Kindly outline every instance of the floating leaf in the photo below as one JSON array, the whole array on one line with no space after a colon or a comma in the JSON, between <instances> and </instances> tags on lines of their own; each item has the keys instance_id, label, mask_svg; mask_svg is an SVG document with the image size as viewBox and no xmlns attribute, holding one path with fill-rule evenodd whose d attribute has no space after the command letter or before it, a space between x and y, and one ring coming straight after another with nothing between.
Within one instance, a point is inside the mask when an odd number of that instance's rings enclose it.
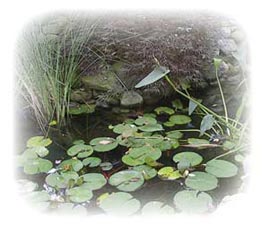
<instances>
[{"instance_id":1,"label":"floating leaf","mask_svg":"<svg viewBox=\"0 0 265 229\"><path fill-rule=\"evenodd\" d=\"M172 101L172 106L177 110L182 110L183 108L183 104L182 103L179 99L175 99L177 100Z\"/></svg>"},{"instance_id":2,"label":"floating leaf","mask_svg":"<svg viewBox=\"0 0 265 229\"><path fill-rule=\"evenodd\" d=\"M140 117L135 120L135 124L139 126L151 124L156 124L157 122L158 121L154 118L150 117Z\"/></svg>"},{"instance_id":3,"label":"floating leaf","mask_svg":"<svg viewBox=\"0 0 265 229\"><path fill-rule=\"evenodd\" d=\"M200 136L204 134L205 132L206 131L211 129L212 128L215 121L214 117L212 116L214 115L206 114L208 115L204 116L201 122L200 127Z\"/></svg>"},{"instance_id":4,"label":"floating leaf","mask_svg":"<svg viewBox=\"0 0 265 229\"><path fill-rule=\"evenodd\" d=\"M140 172L143 176L145 180L147 180L151 179L157 175L157 173L156 169L153 168L147 165L141 165L133 167L133 170Z\"/></svg>"},{"instance_id":5,"label":"floating leaf","mask_svg":"<svg viewBox=\"0 0 265 229\"><path fill-rule=\"evenodd\" d=\"M28 160L25 162L24 167L24 172L27 174L34 175L32 174L43 173L48 172L53 166L52 162L51 162L48 160L40 158L35 158L37 159Z\"/></svg>"},{"instance_id":6,"label":"floating leaf","mask_svg":"<svg viewBox=\"0 0 265 229\"><path fill-rule=\"evenodd\" d=\"M98 199L97 198L99 207L104 210L107 214L119 216L127 216L131 215L135 213L139 210L141 205L139 200L135 199L134 198L131 194L124 192L117 192L115 193L107 194L103 194L103 196L101 199L101 195Z\"/></svg>"},{"instance_id":7,"label":"floating leaf","mask_svg":"<svg viewBox=\"0 0 265 229\"><path fill-rule=\"evenodd\" d=\"M142 80L134 87L137 88L142 88L140 87L146 86L155 82L159 80L164 77L164 76L170 72L171 71L167 68L162 66L158 66Z\"/></svg>"},{"instance_id":8,"label":"floating leaf","mask_svg":"<svg viewBox=\"0 0 265 229\"><path fill-rule=\"evenodd\" d=\"M236 144L234 142L230 141L229 142L228 140L224 142L222 146L223 146L224 150L233 150L231 149L235 148Z\"/></svg>"},{"instance_id":9,"label":"floating leaf","mask_svg":"<svg viewBox=\"0 0 265 229\"><path fill-rule=\"evenodd\" d=\"M84 166L88 166L92 168L92 167L96 167L100 165L101 161L101 159L97 157L89 157L85 159L82 161L82 162Z\"/></svg>"},{"instance_id":10,"label":"floating leaf","mask_svg":"<svg viewBox=\"0 0 265 229\"><path fill-rule=\"evenodd\" d=\"M79 139L72 142L74 143L72 144L76 145L85 144L85 141L81 139Z\"/></svg>"},{"instance_id":11,"label":"floating leaf","mask_svg":"<svg viewBox=\"0 0 265 229\"><path fill-rule=\"evenodd\" d=\"M83 164L80 160L76 159L70 159L63 161L59 166L59 168L63 170L64 171L74 171L78 172L79 171L83 168Z\"/></svg>"},{"instance_id":12,"label":"floating leaf","mask_svg":"<svg viewBox=\"0 0 265 229\"><path fill-rule=\"evenodd\" d=\"M77 187L70 189L66 190L66 195L68 195L71 201L77 203L81 203L85 202L89 200L93 197L93 194L91 190L83 187Z\"/></svg>"},{"instance_id":13,"label":"floating leaf","mask_svg":"<svg viewBox=\"0 0 265 229\"><path fill-rule=\"evenodd\" d=\"M92 190L96 190L102 188L107 182L105 178L102 174L98 173L87 173L89 174L82 175L81 178L83 178L84 184L83 182L82 187L88 188L88 189Z\"/></svg>"},{"instance_id":14,"label":"floating leaf","mask_svg":"<svg viewBox=\"0 0 265 229\"><path fill-rule=\"evenodd\" d=\"M93 147L89 145L81 144L77 144L79 145L75 145L71 147L67 150L67 153L68 155L73 157L73 156L77 155L78 158L84 158L90 156L93 152Z\"/></svg>"},{"instance_id":15,"label":"floating leaf","mask_svg":"<svg viewBox=\"0 0 265 229\"><path fill-rule=\"evenodd\" d=\"M80 177L79 176L76 172L72 171L67 171L69 172L64 172L60 174L56 172L57 173L50 174L45 178L45 182L50 186L52 187L63 188L67 188L70 180L78 181L76 180Z\"/></svg>"},{"instance_id":16,"label":"floating leaf","mask_svg":"<svg viewBox=\"0 0 265 229\"><path fill-rule=\"evenodd\" d=\"M100 164L101 169L104 171L108 171L112 169L113 167L112 163L108 162L104 162Z\"/></svg>"},{"instance_id":17,"label":"floating leaf","mask_svg":"<svg viewBox=\"0 0 265 229\"><path fill-rule=\"evenodd\" d=\"M19 192L23 194L32 192L38 189L39 185L38 187L38 184L29 180L24 179L20 179L16 182L18 182L19 188L19 190L18 188Z\"/></svg>"},{"instance_id":18,"label":"floating leaf","mask_svg":"<svg viewBox=\"0 0 265 229\"><path fill-rule=\"evenodd\" d=\"M151 132L160 131L164 130L161 124L146 124L148 125L141 126L140 125L139 130L146 132Z\"/></svg>"},{"instance_id":19,"label":"floating leaf","mask_svg":"<svg viewBox=\"0 0 265 229\"><path fill-rule=\"evenodd\" d=\"M246 158L242 155L240 154L236 154L238 155L235 155L234 159L238 162L243 163L245 159Z\"/></svg>"},{"instance_id":20,"label":"floating leaf","mask_svg":"<svg viewBox=\"0 0 265 229\"><path fill-rule=\"evenodd\" d=\"M158 115L163 114L173 115L175 112L172 108L166 107L159 107L154 110Z\"/></svg>"},{"instance_id":21,"label":"floating leaf","mask_svg":"<svg viewBox=\"0 0 265 229\"><path fill-rule=\"evenodd\" d=\"M177 125L181 125L190 123L191 122L191 118L189 116L183 115L172 115L171 117L170 115L169 121Z\"/></svg>"},{"instance_id":22,"label":"floating leaf","mask_svg":"<svg viewBox=\"0 0 265 229\"><path fill-rule=\"evenodd\" d=\"M165 203L158 201L152 201L147 203L146 203L143 207L141 211L142 213L142 215L151 215L149 216L158 215L165 215L174 214L175 212L173 208L168 205L165 204Z\"/></svg>"},{"instance_id":23,"label":"floating leaf","mask_svg":"<svg viewBox=\"0 0 265 229\"><path fill-rule=\"evenodd\" d=\"M144 179L143 175L139 172L134 170L124 170L114 174L110 177L108 181L110 185L114 186L118 189L122 191L130 192L139 189L144 183Z\"/></svg>"},{"instance_id":24,"label":"floating leaf","mask_svg":"<svg viewBox=\"0 0 265 229\"><path fill-rule=\"evenodd\" d=\"M213 201L210 195L204 192L199 192L195 190L185 190L183 191L177 192L174 197L174 203L177 209L187 213L195 213L197 214L204 213L210 210Z\"/></svg>"},{"instance_id":25,"label":"floating leaf","mask_svg":"<svg viewBox=\"0 0 265 229\"><path fill-rule=\"evenodd\" d=\"M166 132L166 136L169 138L178 139L182 138L183 134L179 131L178 130L174 130L172 131Z\"/></svg>"},{"instance_id":26,"label":"floating leaf","mask_svg":"<svg viewBox=\"0 0 265 229\"><path fill-rule=\"evenodd\" d=\"M36 191L29 193L26 195L26 199L32 203L36 203L49 201L50 199L50 195L45 191Z\"/></svg>"},{"instance_id":27,"label":"floating leaf","mask_svg":"<svg viewBox=\"0 0 265 229\"><path fill-rule=\"evenodd\" d=\"M142 117L147 117L156 118L156 114L154 113L146 113L142 115L144 116Z\"/></svg>"},{"instance_id":28,"label":"floating leaf","mask_svg":"<svg viewBox=\"0 0 265 229\"><path fill-rule=\"evenodd\" d=\"M31 148L32 147L37 147L41 146L45 147L51 144L52 143L51 139L47 138L44 138L44 136L33 136L35 137L31 137L27 142L27 147Z\"/></svg>"},{"instance_id":29,"label":"floating leaf","mask_svg":"<svg viewBox=\"0 0 265 229\"><path fill-rule=\"evenodd\" d=\"M193 152L191 152L187 151L189 152L185 152L177 153L178 154L174 155L173 160L175 163L178 163L178 169L182 171L190 167L192 167L198 165L202 162L203 158L198 154Z\"/></svg>"},{"instance_id":30,"label":"floating leaf","mask_svg":"<svg viewBox=\"0 0 265 229\"><path fill-rule=\"evenodd\" d=\"M170 121L166 121L168 122L164 122L163 125L167 127L171 127L175 126L175 123L174 123Z\"/></svg>"},{"instance_id":31,"label":"floating leaf","mask_svg":"<svg viewBox=\"0 0 265 229\"><path fill-rule=\"evenodd\" d=\"M86 114L93 113L95 110L96 105L92 104L81 104L81 105L74 107L70 107L69 112L69 114L75 115Z\"/></svg>"},{"instance_id":32,"label":"floating leaf","mask_svg":"<svg viewBox=\"0 0 265 229\"><path fill-rule=\"evenodd\" d=\"M219 178L223 178L235 176L237 174L238 170L237 166L230 162L223 160L212 160L208 162L207 161L205 171Z\"/></svg>"},{"instance_id":33,"label":"floating leaf","mask_svg":"<svg viewBox=\"0 0 265 229\"><path fill-rule=\"evenodd\" d=\"M175 180L182 177L183 176L179 173L178 169L177 171L174 167L166 166L168 167L164 167L159 170L158 173L159 178L161 178L163 180Z\"/></svg>"},{"instance_id":34,"label":"floating leaf","mask_svg":"<svg viewBox=\"0 0 265 229\"><path fill-rule=\"evenodd\" d=\"M201 145L209 144L209 141L205 139L191 138L189 138L187 139L189 144L192 145L200 146Z\"/></svg>"},{"instance_id":35,"label":"floating leaf","mask_svg":"<svg viewBox=\"0 0 265 229\"><path fill-rule=\"evenodd\" d=\"M128 131L132 132L132 133L137 131L137 127L135 125L131 124L119 124L115 126L114 125L113 131L114 133L121 134L125 132L129 132Z\"/></svg>"},{"instance_id":36,"label":"floating leaf","mask_svg":"<svg viewBox=\"0 0 265 229\"><path fill-rule=\"evenodd\" d=\"M90 141L90 143L93 147L95 151L100 152L105 152L110 151L114 149L118 146L118 142L116 142L116 140L112 138L108 137L98 137L100 138L96 138Z\"/></svg>"},{"instance_id":37,"label":"floating leaf","mask_svg":"<svg viewBox=\"0 0 265 229\"><path fill-rule=\"evenodd\" d=\"M210 174L203 172L193 172L189 174L185 181L186 186L187 186L193 189L201 191L207 191L215 189L217 187L218 181L216 177Z\"/></svg>"},{"instance_id":38,"label":"floating leaf","mask_svg":"<svg viewBox=\"0 0 265 229\"><path fill-rule=\"evenodd\" d=\"M157 148L154 148L150 146L142 146L144 147L134 148L129 150L127 155L125 155L122 157L122 161L126 164L132 166L140 165L145 163L145 159L146 157L150 157L154 160L156 160L160 158L162 154L161 150Z\"/></svg>"}]
</instances>

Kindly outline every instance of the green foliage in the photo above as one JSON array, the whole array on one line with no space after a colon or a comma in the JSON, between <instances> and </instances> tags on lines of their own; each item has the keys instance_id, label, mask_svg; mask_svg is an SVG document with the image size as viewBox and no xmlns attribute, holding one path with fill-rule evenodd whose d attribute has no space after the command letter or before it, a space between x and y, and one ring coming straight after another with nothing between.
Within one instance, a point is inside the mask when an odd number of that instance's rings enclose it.
<instances>
[{"instance_id":1,"label":"green foliage","mask_svg":"<svg viewBox=\"0 0 265 229\"><path fill-rule=\"evenodd\" d=\"M159 107L154 110L156 113L156 114L160 115L161 114L165 114L172 115L176 112L171 108L167 107Z\"/></svg>"},{"instance_id":2,"label":"green foliage","mask_svg":"<svg viewBox=\"0 0 265 229\"><path fill-rule=\"evenodd\" d=\"M90 141L90 145L92 145L95 151L100 152L105 152L110 151L114 149L118 146L118 144L115 139L108 137L98 137L100 138L96 138Z\"/></svg>"},{"instance_id":3,"label":"green foliage","mask_svg":"<svg viewBox=\"0 0 265 229\"><path fill-rule=\"evenodd\" d=\"M85 188L92 190L94 190L101 189L107 182L105 178L102 174L98 173L89 173L81 176L81 177L83 181L82 187Z\"/></svg>"},{"instance_id":4,"label":"green foliage","mask_svg":"<svg viewBox=\"0 0 265 229\"><path fill-rule=\"evenodd\" d=\"M191 122L191 118L189 116L183 115L172 115L171 117L170 115L169 121L177 125L181 125L190 123Z\"/></svg>"},{"instance_id":5,"label":"green foliage","mask_svg":"<svg viewBox=\"0 0 265 229\"><path fill-rule=\"evenodd\" d=\"M163 180L175 180L182 177L182 176L178 170L177 171L174 167L166 166L168 167L164 167L159 170L158 173L159 178L161 178Z\"/></svg>"},{"instance_id":6,"label":"green foliage","mask_svg":"<svg viewBox=\"0 0 265 229\"><path fill-rule=\"evenodd\" d=\"M185 181L186 186L199 191L207 191L212 190L216 188L218 184L218 181L216 177L210 174L204 172L200 172L196 171L198 172L193 172L189 174Z\"/></svg>"},{"instance_id":7,"label":"green foliage","mask_svg":"<svg viewBox=\"0 0 265 229\"><path fill-rule=\"evenodd\" d=\"M66 195L68 195L71 201L77 203L82 203L90 200L93 196L93 195L92 191L84 187L74 187L76 188L69 189L66 191Z\"/></svg>"},{"instance_id":8,"label":"green foliage","mask_svg":"<svg viewBox=\"0 0 265 229\"><path fill-rule=\"evenodd\" d=\"M77 144L73 146L67 150L67 154L72 157L77 155L78 158L85 158L89 156L93 153L93 147L89 145L81 144Z\"/></svg>"},{"instance_id":9,"label":"green foliage","mask_svg":"<svg viewBox=\"0 0 265 229\"><path fill-rule=\"evenodd\" d=\"M237 166L230 162L223 160L211 160L206 163L206 166L205 171L219 178L223 178L235 176L237 174L238 170Z\"/></svg>"},{"instance_id":10,"label":"green foliage","mask_svg":"<svg viewBox=\"0 0 265 229\"><path fill-rule=\"evenodd\" d=\"M32 147L38 147L42 146L44 147L48 146L53 142L48 138L43 137L45 136L33 136L35 137L31 137L27 142L27 147L31 148Z\"/></svg>"},{"instance_id":11,"label":"green foliage","mask_svg":"<svg viewBox=\"0 0 265 229\"><path fill-rule=\"evenodd\" d=\"M213 127L215 120L213 116L214 115L206 114L208 115L204 116L201 122L200 129L200 136L202 136L205 132L205 131L209 130Z\"/></svg>"},{"instance_id":12,"label":"green foliage","mask_svg":"<svg viewBox=\"0 0 265 229\"><path fill-rule=\"evenodd\" d=\"M176 153L178 154L174 155L173 160L175 163L178 163L178 169L180 170L184 170L188 168L193 167L200 164L202 162L203 158L199 154L192 152L182 152L180 153Z\"/></svg>"},{"instance_id":13,"label":"green foliage","mask_svg":"<svg viewBox=\"0 0 265 229\"><path fill-rule=\"evenodd\" d=\"M141 212L143 216L165 215L171 215L175 213L174 209L168 205L166 205L162 202L158 201L153 201L146 203L143 207L141 211Z\"/></svg>"}]
</instances>

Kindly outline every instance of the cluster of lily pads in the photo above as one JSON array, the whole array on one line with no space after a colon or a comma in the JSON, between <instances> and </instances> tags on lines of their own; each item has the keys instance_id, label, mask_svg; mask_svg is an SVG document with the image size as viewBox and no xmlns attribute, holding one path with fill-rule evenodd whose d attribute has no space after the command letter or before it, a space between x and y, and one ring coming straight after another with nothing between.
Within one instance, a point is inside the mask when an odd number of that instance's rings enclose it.
<instances>
[{"instance_id":1,"label":"cluster of lily pads","mask_svg":"<svg viewBox=\"0 0 265 229\"><path fill-rule=\"evenodd\" d=\"M135 119L127 119L123 123L108 126L117 135L116 138L110 137L98 137L93 139L87 144L82 140L76 141L66 152L69 157L57 165L43 158L49 154L47 147L52 141L42 136L33 137L27 141L27 148L19 157L19 166L23 167L25 173L31 175L42 173L46 174L44 186L41 191L33 182L23 180L23 186L29 185L29 196L35 201L41 204L55 202L60 203L57 208L64 206L77 212L83 211L84 205L89 204L93 197L97 199L97 204L106 214L123 215L131 215L139 212L144 215L153 214L173 214L177 211L192 213L203 213L211 211L214 204L211 195L206 192L218 188L219 179L234 177L238 172L238 167L233 163L226 160L214 159L206 162L201 154L191 151L181 151L177 149L185 142L186 147L193 149L195 145L199 149L211 144L207 138L192 138L184 139L183 128L191 124L192 120L191 116L186 115L182 104L178 101L173 101L173 107L157 107L153 113L148 113ZM148 185L149 180L158 178L165 181L174 182L179 179L183 185L182 190L175 193L171 206L156 200L149 202L143 206L133 195L134 192ZM102 155L116 151L123 152L119 162L124 166L118 171L112 170L113 164L108 161L102 161ZM104 192L94 197L96 191L107 185L113 186L116 191L111 193ZM163 165L160 160L164 153L170 156L174 166ZM214 124L204 121L201 126L201 131L205 132ZM230 141L218 147L226 149L234 146ZM104 172L112 171L109 176ZM166 121L161 122L161 118Z\"/></svg>"}]
</instances>

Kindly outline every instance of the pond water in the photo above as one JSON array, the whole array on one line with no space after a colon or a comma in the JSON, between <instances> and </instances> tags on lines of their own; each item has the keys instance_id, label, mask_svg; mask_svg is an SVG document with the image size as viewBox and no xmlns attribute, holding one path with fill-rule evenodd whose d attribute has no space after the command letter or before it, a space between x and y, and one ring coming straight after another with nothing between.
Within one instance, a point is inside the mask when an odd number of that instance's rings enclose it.
<instances>
[{"instance_id":1,"label":"pond water","mask_svg":"<svg viewBox=\"0 0 265 229\"><path fill-rule=\"evenodd\" d=\"M178 140L179 146L175 148L164 150L157 161L159 165L154 167L157 171L164 167L172 167L177 168L176 163L172 160L173 156L179 153L191 151L202 156L203 160L199 165L185 168L182 172L183 177L176 179L163 179L157 175L151 179L145 180L143 185L133 191L129 192L143 206L152 201L158 201L163 203L163 206L169 206L177 212L181 210L175 207L174 196L179 192L185 190L194 190L190 187L188 187L185 181L189 175L183 175L185 171L189 173L205 171L205 164L212 159L225 152L222 146L211 147L211 142L205 147L195 147L186 140L190 138L199 138L199 133L186 130L200 129L201 116L194 113L191 117L192 121L187 124L177 125L170 127L164 125L167 121L170 115L166 114L155 115L157 122L163 124L163 134L175 130L182 130L183 136ZM137 109L123 110L125 109L97 109L94 114L73 116L70 123L66 128L60 129L50 126L48 137L52 140L52 144L48 146L49 154L43 158L53 162L53 168L57 168L61 162L74 157L69 156L67 150L73 146L73 142L77 140L83 140L87 145L93 139L100 137L110 137L115 139L119 134L113 132L113 127L129 120L134 121L140 117L150 113L155 114L154 109L157 107L172 107L171 101L164 101L154 107L144 107ZM55 193L62 198L59 200L48 200L48 204L45 208L45 211L55 211L62 203L67 202L74 203L74 206L80 206L85 207L89 214L97 214L106 212L106 209L100 207L98 198L105 193L115 193L121 191L108 183L101 188L93 191L93 197L86 201L74 201L67 196L67 192L65 188L60 189L47 185L47 172L42 172L31 175L25 174L22 167L17 168L17 180L26 179L38 183L38 188L34 191L39 191L46 190L50 195ZM128 151L128 147L118 145L115 149L105 152L93 152L92 156L100 158L102 163L107 162L111 163L112 169L104 169L99 165L94 167L84 166L77 174L81 175L92 173L102 174L107 181L112 175L124 170L132 169L134 166L127 165L123 160L126 151ZM242 165L234 160L234 154L221 158L237 165L238 170L236 175L224 178L218 178L218 187L205 191L212 197L212 201L206 212L210 212L215 209L225 196L237 193L242 184L241 176L243 175ZM25 143L29 137L36 135L40 135L35 127L30 129L25 125L21 130L21 141ZM175 111L176 115L186 113L185 109ZM209 142L209 136L205 136L201 137ZM133 214L139 214L141 210L139 209ZM184 107L188 105L183 101ZM156 135L162 131L156 131ZM23 152L23 147L19 152ZM74 183L74 187L79 186ZM150 137L150 134L145 135Z\"/></svg>"}]
</instances>

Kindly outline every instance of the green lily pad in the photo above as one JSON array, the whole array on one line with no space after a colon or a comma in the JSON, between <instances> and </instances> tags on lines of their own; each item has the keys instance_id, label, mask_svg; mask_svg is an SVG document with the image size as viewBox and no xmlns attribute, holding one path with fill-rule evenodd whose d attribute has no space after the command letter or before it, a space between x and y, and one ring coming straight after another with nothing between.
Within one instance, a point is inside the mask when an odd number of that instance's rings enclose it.
<instances>
[{"instance_id":1,"label":"green lily pad","mask_svg":"<svg viewBox=\"0 0 265 229\"><path fill-rule=\"evenodd\" d=\"M71 180L78 181L76 180L80 177L79 176L76 172L72 171L68 171L60 174L56 172L57 173L50 174L45 178L45 182L50 186L52 187L63 188L67 188L69 184L70 179Z\"/></svg>"},{"instance_id":2,"label":"green lily pad","mask_svg":"<svg viewBox=\"0 0 265 229\"><path fill-rule=\"evenodd\" d=\"M86 114L93 113L95 110L95 105L93 104L81 104L81 105L74 107L70 107L69 112L69 114L75 115Z\"/></svg>"},{"instance_id":3,"label":"green lily pad","mask_svg":"<svg viewBox=\"0 0 265 229\"><path fill-rule=\"evenodd\" d=\"M89 157L87 158L82 161L82 162L84 166L88 166L92 168L95 167L99 166L101 162L101 159L97 157Z\"/></svg>"},{"instance_id":4,"label":"green lily pad","mask_svg":"<svg viewBox=\"0 0 265 229\"><path fill-rule=\"evenodd\" d=\"M42 146L45 147L51 144L52 143L51 139L47 138L46 138L43 136L33 136L35 137L31 137L27 142L27 147L29 147L29 148Z\"/></svg>"},{"instance_id":5,"label":"green lily pad","mask_svg":"<svg viewBox=\"0 0 265 229\"><path fill-rule=\"evenodd\" d=\"M208 194L204 192L199 192L195 190L185 190L183 191L177 192L174 197L174 203L177 209L187 213L199 214L207 212L210 210L213 201L211 196Z\"/></svg>"},{"instance_id":6,"label":"green lily pad","mask_svg":"<svg viewBox=\"0 0 265 229\"><path fill-rule=\"evenodd\" d=\"M89 174L82 175L81 178L83 178L84 184L83 182L82 187L88 188L88 189L92 190L96 190L102 188L107 182L105 178L102 174L98 173L87 173Z\"/></svg>"},{"instance_id":7,"label":"green lily pad","mask_svg":"<svg viewBox=\"0 0 265 229\"><path fill-rule=\"evenodd\" d=\"M150 117L140 117L135 120L135 124L139 126L151 124L156 124L157 122L158 121L154 118Z\"/></svg>"},{"instance_id":8,"label":"green lily pad","mask_svg":"<svg viewBox=\"0 0 265 229\"><path fill-rule=\"evenodd\" d=\"M48 160L40 158L35 158L37 159L27 160L27 161L24 165L24 172L31 175L39 173L45 173L49 171L53 166L52 162L51 162Z\"/></svg>"},{"instance_id":9,"label":"green lily pad","mask_svg":"<svg viewBox=\"0 0 265 229\"><path fill-rule=\"evenodd\" d=\"M148 180L154 178L157 174L157 173L156 169L152 168L151 166L145 165L141 165L133 167L133 170L140 172L143 176L145 180Z\"/></svg>"},{"instance_id":10,"label":"green lily pad","mask_svg":"<svg viewBox=\"0 0 265 229\"><path fill-rule=\"evenodd\" d=\"M81 170L83 168L83 164L80 160L76 159L70 159L63 161L59 166L59 168L63 170L64 171L73 171L77 172Z\"/></svg>"},{"instance_id":11,"label":"green lily pad","mask_svg":"<svg viewBox=\"0 0 265 229\"><path fill-rule=\"evenodd\" d=\"M183 152L179 153L178 152L175 156L174 154L173 161L176 163L178 163L178 169L180 170L184 170L190 167L192 167L200 164L203 160L202 156L199 155L199 154L192 152Z\"/></svg>"},{"instance_id":12,"label":"green lily pad","mask_svg":"<svg viewBox=\"0 0 265 229\"><path fill-rule=\"evenodd\" d=\"M74 141L73 140L73 145L76 145L85 144L85 141L81 139L79 139Z\"/></svg>"},{"instance_id":13,"label":"green lily pad","mask_svg":"<svg viewBox=\"0 0 265 229\"><path fill-rule=\"evenodd\" d=\"M219 178L221 178L232 177L236 175L238 171L238 167L232 163L224 160L212 160L208 162L207 161L205 171Z\"/></svg>"},{"instance_id":14,"label":"green lily pad","mask_svg":"<svg viewBox=\"0 0 265 229\"><path fill-rule=\"evenodd\" d=\"M139 172L134 170L124 170L114 174L110 177L108 181L110 185L114 186L118 189L122 191L131 192L136 190L140 188L144 183L144 179L143 175Z\"/></svg>"},{"instance_id":15,"label":"green lily pad","mask_svg":"<svg viewBox=\"0 0 265 229\"><path fill-rule=\"evenodd\" d=\"M161 157L162 153L160 149L151 147L152 146L144 146L137 148L133 148L128 151L127 154L122 157L122 161L126 164L132 166L141 165L145 163L145 158L149 157L155 160L159 159Z\"/></svg>"},{"instance_id":16,"label":"green lily pad","mask_svg":"<svg viewBox=\"0 0 265 229\"><path fill-rule=\"evenodd\" d=\"M175 126L175 123L170 121L166 121L168 122L164 122L163 125L167 127L171 127Z\"/></svg>"},{"instance_id":17,"label":"green lily pad","mask_svg":"<svg viewBox=\"0 0 265 229\"><path fill-rule=\"evenodd\" d=\"M109 137L101 137L93 139L90 141L90 145L92 145L95 151L100 152L105 152L110 151L114 149L118 146L118 142L114 139Z\"/></svg>"},{"instance_id":18,"label":"green lily pad","mask_svg":"<svg viewBox=\"0 0 265 229\"><path fill-rule=\"evenodd\" d=\"M93 147L89 145L81 144L77 144L79 145L75 145L71 147L67 150L67 153L68 155L73 157L73 156L77 155L78 158L84 158L90 156L93 152Z\"/></svg>"},{"instance_id":19,"label":"green lily pad","mask_svg":"<svg viewBox=\"0 0 265 229\"><path fill-rule=\"evenodd\" d=\"M154 113L145 113L144 112L143 117L147 117L156 118L156 114Z\"/></svg>"},{"instance_id":20,"label":"green lily pad","mask_svg":"<svg viewBox=\"0 0 265 229\"><path fill-rule=\"evenodd\" d=\"M108 171L112 169L113 167L112 163L108 162L104 162L100 164L101 169L104 171Z\"/></svg>"},{"instance_id":21,"label":"green lily pad","mask_svg":"<svg viewBox=\"0 0 265 229\"><path fill-rule=\"evenodd\" d=\"M54 211L56 215L69 215L86 216L87 214L87 210L84 206L80 205L75 206L75 204L71 203L62 203L58 205L58 206Z\"/></svg>"},{"instance_id":22,"label":"green lily pad","mask_svg":"<svg viewBox=\"0 0 265 229\"><path fill-rule=\"evenodd\" d=\"M183 109L183 105L181 101L182 100L177 99L173 101L172 102L172 106L177 110L182 110Z\"/></svg>"},{"instance_id":23,"label":"green lily pad","mask_svg":"<svg viewBox=\"0 0 265 229\"><path fill-rule=\"evenodd\" d=\"M192 145L200 146L201 145L209 144L209 141L205 139L193 138L189 138L187 139L189 144Z\"/></svg>"},{"instance_id":24,"label":"green lily pad","mask_svg":"<svg viewBox=\"0 0 265 229\"><path fill-rule=\"evenodd\" d=\"M190 117L185 115L172 115L171 117L170 115L169 121L177 125L181 125L190 123L192 121Z\"/></svg>"},{"instance_id":25,"label":"green lily pad","mask_svg":"<svg viewBox=\"0 0 265 229\"><path fill-rule=\"evenodd\" d=\"M28 159L31 159L39 157L37 156L43 157L47 156L49 154L49 150L46 147L42 146L39 146L35 147L29 148L24 151L23 156Z\"/></svg>"},{"instance_id":26,"label":"green lily pad","mask_svg":"<svg viewBox=\"0 0 265 229\"><path fill-rule=\"evenodd\" d=\"M233 150L231 149L235 148L236 144L234 142L230 141L225 141L222 146L223 146L224 150Z\"/></svg>"},{"instance_id":27,"label":"green lily pad","mask_svg":"<svg viewBox=\"0 0 265 229\"><path fill-rule=\"evenodd\" d=\"M115 126L114 125L113 131L114 133L121 134L125 132L132 132L132 133L137 131L137 127L135 125L131 124L119 124Z\"/></svg>"},{"instance_id":28,"label":"green lily pad","mask_svg":"<svg viewBox=\"0 0 265 229\"><path fill-rule=\"evenodd\" d=\"M156 215L170 215L175 213L174 209L168 205L165 204L165 203L158 201L152 201L147 203L143 206L143 207L141 211L142 215L147 215L151 216Z\"/></svg>"},{"instance_id":29,"label":"green lily pad","mask_svg":"<svg viewBox=\"0 0 265 229\"><path fill-rule=\"evenodd\" d=\"M26 179L20 179L16 182L18 182L19 189L18 187L19 192L23 194L32 192L38 189L38 187L39 187L37 183L31 181Z\"/></svg>"},{"instance_id":30,"label":"green lily pad","mask_svg":"<svg viewBox=\"0 0 265 229\"><path fill-rule=\"evenodd\" d=\"M173 115L175 112L172 108L166 107L159 107L154 110L158 115L163 114Z\"/></svg>"},{"instance_id":31,"label":"green lily pad","mask_svg":"<svg viewBox=\"0 0 265 229\"><path fill-rule=\"evenodd\" d=\"M148 136L144 138L144 141L145 145L149 145L155 147L157 146L164 141L164 137L160 135L155 136L155 135L151 136Z\"/></svg>"},{"instance_id":32,"label":"green lily pad","mask_svg":"<svg viewBox=\"0 0 265 229\"><path fill-rule=\"evenodd\" d=\"M32 203L38 203L43 202L50 201L50 195L45 191L36 191L29 193L25 196L28 201Z\"/></svg>"},{"instance_id":33,"label":"green lily pad","mask_svg":"<svg viewBox=\"0 0 265 229\"><path fill-rule=\"evenodd\" d=\"M185 181L186 186L196 190L203 191L207 191L212 190L216 188L218 184L218 181L216 177L210 174L203 172L193 172L189 174Z\"/></svg>"},{"instance_id":34,"label":"green lily pad","mask_svg":"<svg viewBox=\"0 0 265 229\"><path fill-rule=\"evenodd\" d=\"M178 170L177 171L174 167L166 166L168 167L164 167L159 170L158 173L159 178L163 180L175 180L182 177L182 176Z\"/></svg>"},{"instance_id":35,"label":"green lily pad","mask_svg":"<svg viewBox=\"0 0 265 229\"><path fill-rule=\"evenodd\" d=\"M91 190L83 187L77 187L70 189L66 190L66 195L68 195L71 201L77 203L81 203L91 200L93 196L93 194Z\"/></svg>"},{"instance_id":36,"label":"green lily pad","mask_svg":"<svg viewBox=\"0 0 265 229\"><path fill-rule=\"evenodd\" d=\"M181 132L177 130L173 130L173 131L166 132L166 136L169 138L178 139L182 138L183 134L182 132L181 134Z\"/></svg>"},{"instance_id":37,"label":"green lily pad","mask_svg":"<svg viewBox=\"0 0 265 229\"><path fill-rule=\"evenodd\" d=\"M131 215L135 213L139 210L141 205L139 200L135 199L131 194L124 192L115 192L117 193L106 194L106 193L99 197L98 200L98 204L100 208L104 210L106 214L118 216L127 216Z\"/></svg>"},{"instance_id":38,"label":"green lily pad","mask_svg":"<svg viewBox=\"0 0 265 229\"><path fill-rule=\"evenodd\" d=\"M146 132L151 132L160 131L164 130L161 124L146 124L146 125L138 127L139 129L140 130Z\"/></svg>"}]
</instances>

